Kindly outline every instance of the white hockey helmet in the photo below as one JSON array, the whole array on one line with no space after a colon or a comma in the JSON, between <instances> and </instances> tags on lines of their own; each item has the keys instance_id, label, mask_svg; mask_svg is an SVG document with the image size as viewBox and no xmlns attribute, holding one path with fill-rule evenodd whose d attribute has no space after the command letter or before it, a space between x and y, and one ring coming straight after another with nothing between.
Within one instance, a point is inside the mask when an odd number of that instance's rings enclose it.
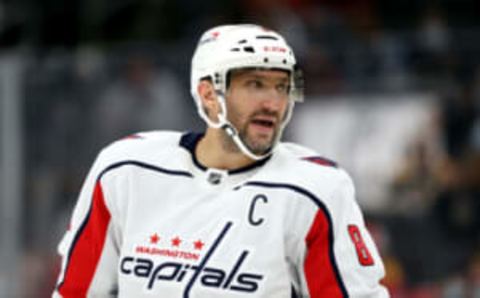
<instances>
[{"instance_id":1,"label":"white hockey helmet","mask_svg":"<svg viewBox=\"0 0 480 298\"><path fill-rule=\"evenodd\" d=\"M215 27L207 31L201 36L192 59L191 72L191 93L195 101L199 115L211 127L224 129L233 139L242 152L253 159L260 159L270 154L279 140L283 130L290 119L293 107L295 102L303 101L303 78L297 66L295 57L291 48L281 35L273 31L257 25L249 24L241 24L239 25L226 25ZM290 104L276 139L271 149L263 155L259 155L252 153L239 137L236 128L228 121L224 95L226 94L228 74L234 69L259 69L284 70L290 74ZM217 93L222 110L218 117L218 121L214 122L207 116L198 93L198 84L205 79L210 79Z\"/></svg>"}]
</instances>

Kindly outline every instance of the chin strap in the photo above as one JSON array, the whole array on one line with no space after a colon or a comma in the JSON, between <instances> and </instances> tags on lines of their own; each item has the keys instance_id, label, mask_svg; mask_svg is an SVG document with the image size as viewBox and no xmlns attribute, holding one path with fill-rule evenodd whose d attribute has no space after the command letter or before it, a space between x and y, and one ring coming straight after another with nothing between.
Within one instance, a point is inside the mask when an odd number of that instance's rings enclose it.
<instances>
[{"instance_id":1,"label":"chin strap","mask_svg":"<svg viewBox=\"0 0 480 298\"><path fill-rule=\"evenodd\" d=\"M241 151L244 154L253 160L260 160L265 158L272 154L272 150L267 151L267 153L260 155L253 153L244 143L241 139L236 129L228 121L223 125L221 127L232 139L236 145Z\"/></svg>"},{"instance_id":2,"label":"chin strap","mask_svg":"<svg viewBox=\"0 0 480 298\"><path fill-rule=\"evenodd\" d=\"M212 128L219 128L224 130L229 137L231 137L236 146L239 148L242 153L253 160L260 160L265 158L272 154L272 148L266 153L261 155L253 153L244 143L241 139L236 128L227 120L227 112L224 93L217 91L217 95L218 101L221 107L221 112L217 114L218 120L217 122L212 121L206 114L201 105L198 105L198 111L203 120ZM284 125L282 123L282 130ZM274 145L277 141L275 139Z\"/></svg>"}]
</instances>

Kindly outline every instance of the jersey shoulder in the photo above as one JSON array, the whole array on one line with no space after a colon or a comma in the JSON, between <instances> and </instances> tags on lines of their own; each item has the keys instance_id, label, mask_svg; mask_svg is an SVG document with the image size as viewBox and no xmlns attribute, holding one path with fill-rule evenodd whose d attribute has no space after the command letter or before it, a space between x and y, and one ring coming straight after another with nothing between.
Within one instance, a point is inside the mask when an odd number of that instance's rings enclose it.
<instances>
[{"instance_id":1,"label":"jersey shoulder","mask_svg":"<svg viewBox=\"0 0 480 298\"><path fill-rule=\"evenodd\" d=\"M280 150L280 154L284 156L284 158L294 161L299 162L299 165L306 163L314 169L321 170L325 170L326 168L335 169L340 169L340 168L337 162L330 159L322 156L315 151L307 147L298 144L292 143L281 143Z\"/></svg>"},{"instance_id":2,"label":"jersey shoulder","mask_svg":"<svg viewBox=\"0 0 480 298\"><path fill-rule=\"evenodd\" d=\"M272 178L287 184L291 184L299 186L309 190L315 193L319 192L324 195L333 191L346 184L353 184L350 175L334 161L321 156L315 151L309 148L293 143L280 143L277 156L273 164L271 173L275 173Z\"/></svg>"},{"instance_id":3,"label":"jersey shoulder","mask_svg":"<svg viewBox=\"0 0 480 298\"><path fill-rule=\"evenodd\" d=\"M179 141L183 133L172 131L148 131L146 132L141 132L130 135L113 142L101 150L99 157L110 162L128 160L133 160L146 161L155 156L158 157L173 151L178 148Z\"/></svg>"}]
</instances>

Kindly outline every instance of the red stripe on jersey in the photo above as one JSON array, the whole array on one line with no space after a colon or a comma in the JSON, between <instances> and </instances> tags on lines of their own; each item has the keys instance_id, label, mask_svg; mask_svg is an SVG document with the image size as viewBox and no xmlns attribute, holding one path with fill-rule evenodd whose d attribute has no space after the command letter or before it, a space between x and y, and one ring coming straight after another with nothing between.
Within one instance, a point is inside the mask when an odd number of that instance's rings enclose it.
<instances>
[{"instance_id":1,"label":"red stripe on jersey","mask_svg":"<svg viewBox=\"0 0 480 298\"><path fill-rule=\"evenodd\" d=\"M305 157L301 159L312 162L323 166L334 167L334 168L338 167L338 164L335 162L326 158L318 156L314 156L310 157Z\"/></svg>"},{"instance_id":2,"label":"red stripe on jersey","mask_svg":"<svg viewBox=\"0 0 480 298\"><path fill-rule=\"evenodd\" d=\"M311 298L327 297L331 298L340 297L344 297L341 285L337 277L337 273L333 258L333 235L331 235L331 229L329 220L323 210L319 210L309 231L306 237L307 253L304 265L304 269L309 292Z\"/></svg>"},{"instance_id":3,"label":"red stripe on jersey","mask_svg":"<svg viewBox=\"0 0 480 298\"><path fill-rule=\"evenodd\" d=\"M72 248L62 284L59 287L59 293L64 297L86 297L89 288L102 253L106 237L106 233L110 220L110 214L105 204L103 192L99 181L95 187L92 201L92 205L85 223L79 230Z\"/></svg>"}]
</instances>

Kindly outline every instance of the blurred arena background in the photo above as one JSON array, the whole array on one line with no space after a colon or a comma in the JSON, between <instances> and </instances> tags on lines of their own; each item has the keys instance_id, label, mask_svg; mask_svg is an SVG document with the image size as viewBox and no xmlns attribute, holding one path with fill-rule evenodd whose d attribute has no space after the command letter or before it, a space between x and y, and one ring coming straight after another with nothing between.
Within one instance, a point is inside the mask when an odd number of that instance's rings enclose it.
<instances>
[{"instance_id":1,"label":"blurred arena background","mask_svg":"<svg viewBox=\"0 0 480 298\"><path fill-rule=\"evenodd\" d=\"M480 68L480 2L475 0L238 0L231 1L103 0L2 0L0 7L0 297L49 297L54 285L59 263L56 246L65 230L82 181L98 151L109 142L140 130L161 129L202 129L189 95L189 64L196 40L205 28L223 23L254 22L279 30L290 41L306 73L307 102L298 104L286 138L314 147L323 155L337 161L355 177L358 198L385 262L387 273L385 282L394 297L417 298L444 297L480 297Z\"/></svg>"}]
</instances>

